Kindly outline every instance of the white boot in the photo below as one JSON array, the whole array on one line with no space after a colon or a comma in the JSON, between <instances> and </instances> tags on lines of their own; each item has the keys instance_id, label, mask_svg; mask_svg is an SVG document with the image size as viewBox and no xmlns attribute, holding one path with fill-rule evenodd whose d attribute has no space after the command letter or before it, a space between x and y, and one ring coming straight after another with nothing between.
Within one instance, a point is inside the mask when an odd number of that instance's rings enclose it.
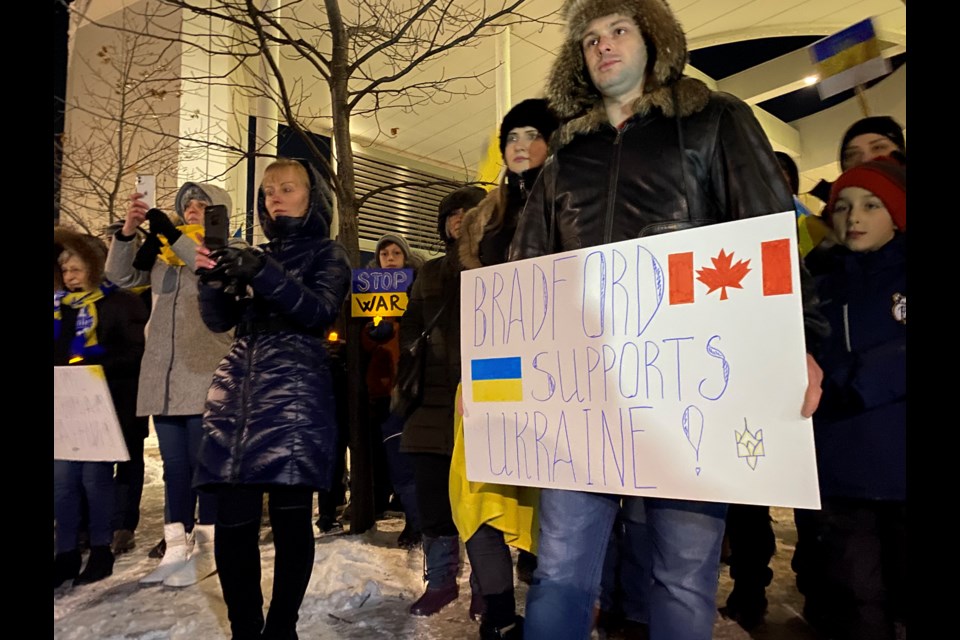
<instances>
[{"instance_id":1,"label":"white boot","mask_svg":"<svg viewBox=\"0 0 960 640\"><path fill-rule=\"evenodd\" d=\"M166 551L157 568L146 576L140 579L140 584L160 584L169 576L184 567L188 560L189 552L192 540L188 541L183 523L164 524L164 539L166 543Z\"/></svg>"},{"instance_id":2,"label":"white boot","mask_svg":"<svg viewBox=\"0 0 960 640\"><path fill-rule=\"evenodd\" d=\"M214 552L214 525L198 525L194 526L194 546L187 562L183 567L163 580L164 585L170 587L186 587L195 584L216 572L216 566Z\"/></svg>"}]
</instances>

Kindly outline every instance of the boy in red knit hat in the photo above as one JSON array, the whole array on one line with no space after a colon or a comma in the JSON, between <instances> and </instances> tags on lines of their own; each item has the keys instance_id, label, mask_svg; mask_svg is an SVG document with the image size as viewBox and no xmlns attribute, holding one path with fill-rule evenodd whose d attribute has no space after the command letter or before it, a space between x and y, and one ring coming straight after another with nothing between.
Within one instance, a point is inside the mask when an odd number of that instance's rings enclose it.
<instances>
[{"instance_id":1,"label":"boy in red knit hat","mask_svg":"<svg viewBox=\"0 0 960 640\"><path fill-rule=\"evenodd\" d=\"M836 247L831 269L818 281L818 289L832 332L816 356L824 371L823 396L813 419L822 506L814 515L816 534L811 543L815 569L804 609L807 619L833 639L872 638L893 640L906 630L902 591L906 578L906 168L886 156L849 169L833 184L826 214L843 245Z\"/></svg>"}]
</instances>

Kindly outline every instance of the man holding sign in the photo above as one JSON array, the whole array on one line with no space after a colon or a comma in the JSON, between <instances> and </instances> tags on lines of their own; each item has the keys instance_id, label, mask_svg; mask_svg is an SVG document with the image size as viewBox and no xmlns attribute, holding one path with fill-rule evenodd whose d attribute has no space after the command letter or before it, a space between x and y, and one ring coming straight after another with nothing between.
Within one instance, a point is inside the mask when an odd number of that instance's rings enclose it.
<instances>
[{"instance_id":1,"label":"man holding sign","mask_svg":"<svg viewBox=\"0 0 960 640\"><path fill-rule=\"evenodd\" d=\"M568 30L547 84L548 100L565 123L551 140L553 153L529 197L509 251L512 261L794 209L791 195L770 145L749 107L736 97L712 91L700 81L682 75L688 54L684 32L664 0L568 0L564 8ZM541 493L539 565L527 600L525 637L582 640L589 635L605 549L620 495L546 488ZM652 639L710 639L714 620L719 558L726 507L723 503L626 496L625 500L643 500L653 551L649 625ZM797 412L810 417L819 398L819 367L808 357L810 384L802 405L797 397ZM821 326L811 311L807 329Z\"/></svg>"}]
</instances>

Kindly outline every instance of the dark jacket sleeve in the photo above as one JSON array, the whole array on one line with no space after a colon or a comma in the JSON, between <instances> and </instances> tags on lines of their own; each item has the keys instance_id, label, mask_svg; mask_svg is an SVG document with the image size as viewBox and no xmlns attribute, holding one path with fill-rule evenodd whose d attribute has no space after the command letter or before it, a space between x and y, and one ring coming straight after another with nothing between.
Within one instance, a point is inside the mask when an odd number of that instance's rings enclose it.
<instances>
[{"instance_id":1,"label":"dark jacket sleeve","mask_svg":"<svg viewBox=\"0 0 960 640\"><path fill-rule=\"evenodd\" d=\"M409 293L407 309L404 313L400 328L399 338L401 358L403 360L404 355L424 330L426 323L423 317L424 303L422 288L422 279L418 277L414 282Z\"/></svg>"},{"instance_id":2,"label":"dark jacket sleeve","mask_svg":"<svg viewBox=\"0 0 960 640\"><path fill-rule=\"evenodd\" d=\"M101 364L108 379L123 377L136 377L139 372L144 349L145 337L144 330L147 320L147 313L143 304L136 295L125 291L113 291L104 301L98 322L97 336L98 342L103 348L103 354L78 363L82 365Z\"/></svg>"},{"instance_id":3,"label":"dark jacket sleeve","mask_svg":"<svg viewBox=\"0 0 960 640\"><path fill-rule=\"evenodd\" d=\"M507 262L542 256L554 252L555 248L549 245L549 235L550 225L554 224L553 197L554 189L548 189L548 185L555 184L558 167L555 156L550 156L546 161L543 169L531 189L523 209L519 214L517 225L507 255Z\"/></svg>"},{"instance_id":4,"label":"dark jacket sleeve","mask_svg":"<svg viewBox=\"0 0 960 640\"><path fill-rule=\"evenodd\" d=\"M718 200L719 208L724 221L737 220L767 214L794 210L794 205L790 190L768 139L765 133L748 105L736 98L726 100L726 108L721 112L717 132L717 140L710 172L713 193Z\"/></svg>"},{"instance_id":5,"label":"dark jacket sleeve","mask_svg":"<svg viewBox=\"0 0 960 640\"><path fill-rule=\"evenodd\" d=\"M201 281L198 284L199 305L201 316L205 325L214 333L222 333L233 329L240 321L243 311L243 305L235 294L225 292L222 288L215 288Z\"/></svg>"},{"instance_id":6,"label":"dark jacket sleeve","mask_svg":"<svg viewBox=\"0 0 960 640\"><path fill-rule=\"evenodd\" d=\"M727 107L721 114L718 127L715 157L710 170L713 192L718 199L725 220L736 220L761 215L794 210L794 204L787 182L765 133L748 105L738 99L729 99ZM815 282L801 259L800 264L801 295L803 304L804 322L807 353L815 353L820 342L829 332L829 324L820 311Z\"/></svg>"},{"instance_id":7,"label":"dark jacket sleeve","mask_svg":"<svg viewBox=\"0 0 960 640\"><path fill-rule=\"evenodd\" d=\"M351 275L350 264L343 246L333 240L324 240L317 248L310 271L301 279L296 277L286 270L282 264L268 254L265 258L264 266L250 283L256 294L271 302L275 309L306 328L322 329L331 325L337 318L350 287Z\"/></svg>"}]
</instances>

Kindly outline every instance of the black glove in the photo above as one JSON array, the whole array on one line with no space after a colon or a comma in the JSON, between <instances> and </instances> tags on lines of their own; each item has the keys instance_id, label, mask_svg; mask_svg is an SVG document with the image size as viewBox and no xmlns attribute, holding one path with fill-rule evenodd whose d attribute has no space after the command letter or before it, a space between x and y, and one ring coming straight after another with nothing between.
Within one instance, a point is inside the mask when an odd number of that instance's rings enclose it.
<instances>
[{"instance_id":1,"label":"black glove","mask_svg":"<svg viewBox=\"0 0 960 640\"><path fill-rule=\"evenodd\" d=\"M219 280L224 278L237 280L244 283L249 283L263 267L265 259L261 252L251 247L240 248L228 246L211 252L210 257L217 262L217 266L210 270L210 274L217 274L222 272L223 276L217 276Z\"/></svg>"},{"instance_id":2,"label":"black glove","mask_svg":"<svg viewBox=\"0 0 960 640\"><path fill-rule=\"evenodd\" d=\"M386 320L381 320L378 326L373 326L372 322L368 323L368 334L371 339L377 342L385 342L391 339L394 334L394 323Z\"/></svg>"},{"instance_id":3,"label":"black glove","mask_svg":"<svg viewBox=\"0 0 960 640\"><path fill-rule=\"evenodd\" d=\"M146 239L139 249L134 259L133 264L133 268L143 271L149 271L153 268L156 258L160 252L162 245L160 240L156 233L151 233L147 235Z\"/></svg>"},{"instance_id":4,"label":"black glove","mask_svg":"<svg viewBox=\"0 0 960 640\"><path fill-rule=\"evenodd\" d=\"M173 223L167 215L159 209L153 208L148 211L146 215L147 219L150 223L150 230L151 234L162 234L172 246L183 234Z\"/></svg>"}]
</instances>

